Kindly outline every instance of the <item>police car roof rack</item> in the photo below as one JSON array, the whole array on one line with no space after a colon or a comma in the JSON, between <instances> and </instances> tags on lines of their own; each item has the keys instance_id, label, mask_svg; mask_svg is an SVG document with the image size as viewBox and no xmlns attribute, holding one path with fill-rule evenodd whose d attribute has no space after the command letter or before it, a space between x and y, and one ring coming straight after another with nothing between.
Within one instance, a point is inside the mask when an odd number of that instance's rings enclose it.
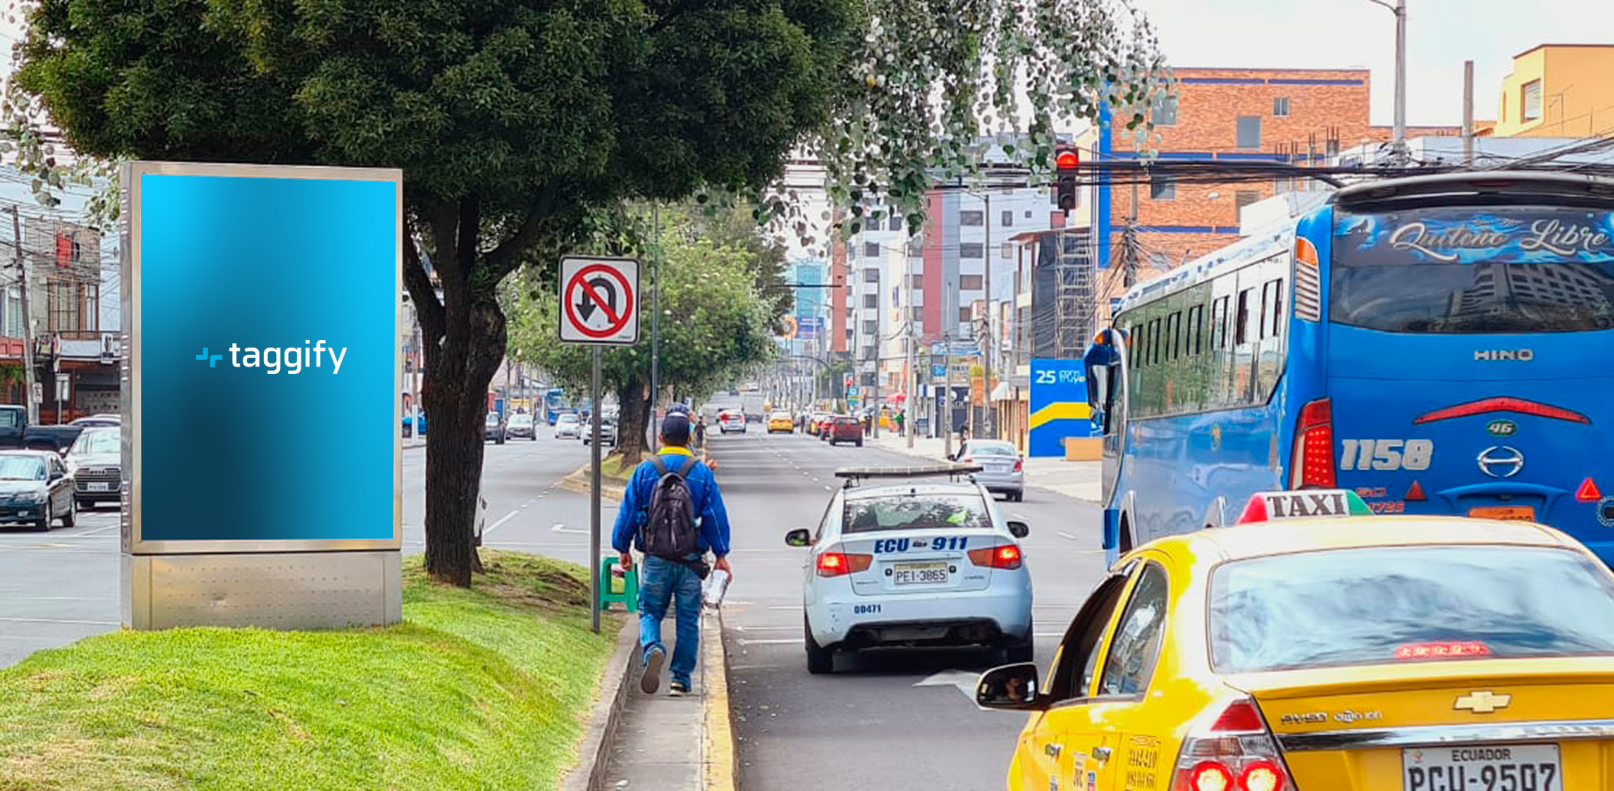
<instances>
[{"instance_id":1,"label":"police car roof rack","mask_svg":"<svg viewBox=\"0 0 1614 791\"><path fill-rule=\"evenodd\" d=\"M845 479L844 488L852 488L862 481L872 479L906 479L945 476L956 482L960 476L983 471L983 467L977 464L948 463L944 464L909 467L854 467L838 468L834 473L835 477Z\"/></svg>"}]
</instances>

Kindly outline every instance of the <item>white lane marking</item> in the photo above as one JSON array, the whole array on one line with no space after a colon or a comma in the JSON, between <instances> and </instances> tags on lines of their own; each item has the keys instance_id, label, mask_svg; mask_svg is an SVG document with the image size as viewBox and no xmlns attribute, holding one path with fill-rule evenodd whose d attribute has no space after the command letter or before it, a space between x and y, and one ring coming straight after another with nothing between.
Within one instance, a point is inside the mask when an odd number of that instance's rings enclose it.
<instances>
[{"instance_id":1,"label":"white lane marking","mask_svg":"<svg viewBox=\"0 0 1614 791\"><path fill-rule=\"evenodd\" d=\"M956 670L947 670L932 675L912 685L916 687L933 686L951 686L956 688L972 701L975 701L975 690L980 674Z\"/></svg>"},{"instance_id":2,"label":"white lane marking","mask_svg":"<svg viewBox=\"0 0 1614 791\"><path fill-rule=\"evenodd\" d=\"M1064 538L1075 541L1080 539L1076 535L1063 531L1059 531L1058 535Z\"/></svg>"},{"instance_id":3,"label":"white lane marking","mask_svg":"<svg viewBox=\"0 0 1614 791\"><path fill-rule=\"evenodd\" d=\"M484 529L484 535L493 531L507 522L514 517L518 515L519 511L513 510L498 520L493 524Z\"/></svg>"},{"instance_id":4,"label":"white lane marking","mask_svg":"<svg viewBox=\"0 0 1614 791\"><path fill-rule=\"evenodd\" d=\"M10 617L0 617L0 621L7 622L30 623L53 623L79 625L114 626L122 625L117 621L41 618Z\"/></svg>"},{"instance_id":5,"label":"white lane marking","mask_svg":"<svg viewBox=\"0 0 1614 791\"><path fill-rule=\"evenodd\" d=\"M552 532L560 533L581 534L587 535L590 531L580 528L571 528L567 527L562 523L556 523L551 527Z\"/></svg>"},{"instance_id":6,"label":"white lane marking","mask_svg":"<svg viewBox=\"0 0 1614 791\"><path fill-rule=\"evenodd\" d=\"M121 525L111 525L113 526L99 528L79 533L73 534L79 536L84 536L95 535L106 532L118 530L120 529Z\"/></svg>"},{"instance_id":7,"label":"white lane marking","mask_svg":"<svg viewBox=\"0 0 1614 791\"><path fill-rule=\"evenodd\" d=\"M832 491L832 487L828 485L824 485L823 488L827 491Z\"/></svg>"},{"instance_id":8,"label":"white lane marking","mask_svg":"<svg viewBox=\"0 0 1614 791\"><path fill-rule=\"evenodd\" d=\"M1024 521L1029 520L1029 518L1023 514L1018 512L1013 514L1016 519Z\"/></svg>"}]
</instances>

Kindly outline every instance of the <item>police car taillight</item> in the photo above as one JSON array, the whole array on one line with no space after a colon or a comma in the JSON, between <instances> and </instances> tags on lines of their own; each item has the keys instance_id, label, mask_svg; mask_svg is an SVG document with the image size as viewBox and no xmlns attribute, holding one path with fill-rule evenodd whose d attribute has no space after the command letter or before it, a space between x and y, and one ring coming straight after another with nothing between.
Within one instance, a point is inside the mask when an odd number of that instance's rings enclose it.
<instances>
[{"instance_id":1,"label":"police car taillight","mask_svg":"<svg viewBox=\"0 0 1614 791\"><path fill-rule=\"evenodd\" d=\"M1021 568L1023 560L1022 552L1019 546L1012 544L1004 544L993 547L970 550L967 554L974 565L980 566L1010 570Z\"/></svg>"},{"instance_id":2,"label":"police car taillight","mask_svg":"<svg viewBox=\"0 0 1614 791\"><path fill-rule=\"evenodd\" d=\"M818 576L830 578L860 572L867 569L872 563L873 555L837 552L824 552L818 556L816 566Z\"/></svg>"},{"instance_id":3,"label":"police car taillight","mask_svg":"<svg viewBox=\"0 0 1614 791\"><path fill-rule=\"evenodd\" d=\"M1173 791L1295 791L1275 742L1254 703L1247 699L1232 701L1213 716L1207 716L1184 741L1180 750L1172 786Z\"/></svg>"},{"instance_id":4,"label":"police car taillight","mask_svg":"<svg viewBox=\"0 0 1614 791\"><path fill-rule=\"evenodd\" d=\"M1355 491L1332 489L1328 490L1314 490L1259 492L1250 498L1238 520L1240 524L1295 518L1319 517L1368 516L1372 511Z\"/></svg>"},{"instance_id":5,"label":"police car taillight","mask_svg":"<svg viewBox=\"0 0 1614 791\"><path fill-rule=\"evenodd\" d=\"M1306 403L1301 409L1294 438L1290 472L1290 487L1296 489L1310 487L1332 488L1336 485L1331 412L1331 399L1323 398Z\"/></svg>"}]
</instances>

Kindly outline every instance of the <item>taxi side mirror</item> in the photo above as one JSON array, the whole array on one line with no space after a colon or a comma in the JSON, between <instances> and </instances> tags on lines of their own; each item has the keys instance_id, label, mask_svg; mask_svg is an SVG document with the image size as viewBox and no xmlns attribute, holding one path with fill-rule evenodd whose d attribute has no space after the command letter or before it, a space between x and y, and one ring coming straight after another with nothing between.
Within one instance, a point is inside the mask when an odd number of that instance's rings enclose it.
<instances>
[{"instance_id":1,"label":"taxi side mirror","mask_svg":"<svg viewBox=\"0 0 1614 791\"><path fill-rule=\"evenodd\" d=\"M809 530L804 528L790 530L785 537L785 541L788 546L795 547L807 547L811 546L811 535Z\"/></svg>"},{"instance_id":2,"label":"taxi side mirror","mask_svg":"<svg viewBox=\"0 0 1614 791\"><path fill-rule=\"evenodd\" d=\"M1016 538L1026 538L1029 534L1029 527L1025 522L1017 521L1007 521L1007 527L1010 533Z\"/></svg>"},{"instance_id":3,"label":"taxi side mirror","mask_svg":"<svg viewBox=\"0 0 1614 791\"><path fill-rule=\"evenodd\" d=\"M982 674L977 684L976 702L981 708L1014 711L1043 710L1047 708L1047 700L1039 691L1038 669L1035 663L1021 663L996 667Z\"/></svg>"}]
</instances>

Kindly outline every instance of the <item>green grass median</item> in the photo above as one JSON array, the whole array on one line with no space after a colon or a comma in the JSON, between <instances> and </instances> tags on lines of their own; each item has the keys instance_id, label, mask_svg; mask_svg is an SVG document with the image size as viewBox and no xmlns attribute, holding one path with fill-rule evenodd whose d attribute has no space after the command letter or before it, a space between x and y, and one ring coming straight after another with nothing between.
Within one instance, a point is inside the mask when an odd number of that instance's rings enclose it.
<instances>
[{"instance_id":1,"label":"green grass median","mask_svg":"<svg viewBox=\"0 0 1614 791\"><path fill-rule=\"evenodd\" d=\"M283 632L249 629L190 629L106 634L38 654L0 673L0 791L139 789L553 789L573 757L621 616L608 616L600 636L588 631L587 579L582 568L522 554L483 551L487 572L468 591L428 582L416 557L405 564L404 623L391 627L318 632Z\"/></svg>"}]
</instances>

